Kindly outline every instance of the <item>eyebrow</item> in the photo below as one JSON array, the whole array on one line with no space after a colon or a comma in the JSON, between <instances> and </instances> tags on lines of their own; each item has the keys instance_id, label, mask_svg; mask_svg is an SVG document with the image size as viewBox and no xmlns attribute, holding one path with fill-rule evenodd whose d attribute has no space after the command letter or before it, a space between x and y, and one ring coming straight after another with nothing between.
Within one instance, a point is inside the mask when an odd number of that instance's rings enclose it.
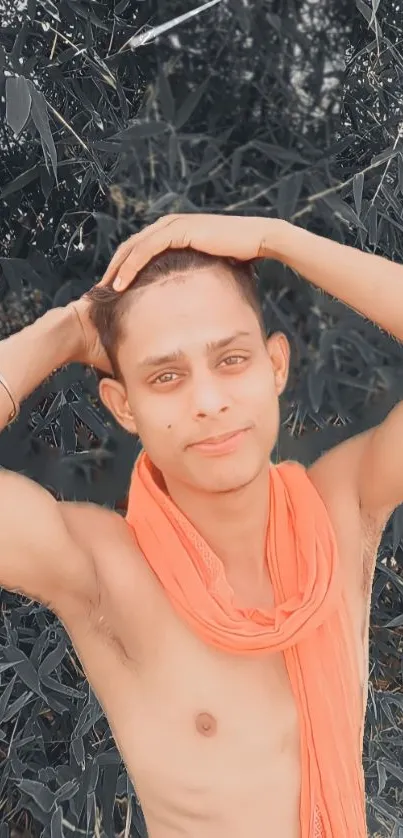
<instances>
[{"instance_id":1,"label":"eyebrow","mask_svg":"<svg viewBox=\"0 0 403 838\"><path fill-rule=\"evenodd\" d=\"M151 356L147 357L140 362L139 367L144 368L155 367L181 360L185 357L184 351L179 349L168 354L157 356ZM227 337L214 341L207 342L205 349L207 354L225 348L237 339L241 337L251 337L251 333L246 331L239 330Z\"/></svg>"}]
</instances>

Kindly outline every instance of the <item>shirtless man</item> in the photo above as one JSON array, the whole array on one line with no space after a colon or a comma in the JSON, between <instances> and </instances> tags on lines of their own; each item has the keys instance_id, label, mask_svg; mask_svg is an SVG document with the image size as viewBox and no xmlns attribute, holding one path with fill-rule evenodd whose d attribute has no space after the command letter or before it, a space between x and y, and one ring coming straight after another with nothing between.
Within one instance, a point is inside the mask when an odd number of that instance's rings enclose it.
<instances>
[{"instance_id":1,"label":"shirtless man","mask_svg":"<svg viewBox=\"0 0 403 838\"><path fill-rule=\"evenodd\" d=\"M63 622L104 711L143 808L150 838L278 838L298 838L309 834L299 812L301 777L298 720L282 653L259 657L226 654L205 643L178 617L121 515L93 504L56 502L48 491L22 475L0 471L0 585L46 604ZM264 343L255 312L221 270L201 270L176 278L162 278L141 291L126 320L126 336L117 353L127 387L110 376L112 367L91 321L88 297L54 310L0 344L0 429L5 429L17 406L56 368L73 361L90 364L108 374L100 383L100 396L120 424L139 438L162 473L172 497L222 561L237 601L246 607L272 608L273 593L264 558L267 517L266 484L269 460L279 429L278 400L288 380L289 348L286 336L276 332ZM167 248L188 248L244 261L267 257L279 260L402 340L403 336L403 267L379 257L324 239L281 220L207 215L165 216L120 247L100 285L107 285L119 274L122 293L151 258ZM363 713L367 699L369 598L378 544L390 514L403 500L403 405L399 403L382 424L331 449L308 469L308 477L323 499L334 529L357 658ZM189 450L190 443L246 426L252 426L247 459L241 446L224 449L215 457ZM145 357L177 352L183 352L174 362L144 367ZM205 345L237 332L243 332L224 350Z\"/></svg>"}]
</instances>

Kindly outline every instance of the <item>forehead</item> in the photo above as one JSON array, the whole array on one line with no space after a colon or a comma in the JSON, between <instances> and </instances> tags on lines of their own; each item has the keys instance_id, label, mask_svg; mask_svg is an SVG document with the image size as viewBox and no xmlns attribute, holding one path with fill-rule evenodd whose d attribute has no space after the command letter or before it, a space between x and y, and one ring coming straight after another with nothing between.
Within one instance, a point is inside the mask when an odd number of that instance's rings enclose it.
<instances>
[{"instance_id":1,"label":"forehead","mask_svg":"<svg viewBox=\"0 0 403 838\"><path fill-rule=\"evenodd\" d=\"M259 331L256 315L237 289L235 282L226 272L226 270L199 270L188 274L166 278L138 291L138 296L134 295L133 302L125 318L125 339L122 349L130 352L131 356L169 352L181 346L184 350L189 347L220 339L237 330Z\"/></svg>"}]
</instances>

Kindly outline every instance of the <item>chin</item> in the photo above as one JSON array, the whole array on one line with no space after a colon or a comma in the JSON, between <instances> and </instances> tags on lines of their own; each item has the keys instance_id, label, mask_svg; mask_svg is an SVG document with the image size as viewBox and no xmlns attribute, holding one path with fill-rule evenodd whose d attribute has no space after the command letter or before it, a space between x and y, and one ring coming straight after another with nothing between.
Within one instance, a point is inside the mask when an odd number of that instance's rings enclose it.
<instances>
[{"instance_id":1,"label":"chin","mask_svg":"<svg viewBox=\"0 0 403 838\"><path fill-rule=\"evenodd\" d=\"M254 463L250 461L231 461L229 457L226 463L222 458L218 458L215 462L206 463L198 471L197 475L192 475L193 479L194 485L207 492L216 493L223 492L234 492L243 488L252 483L261 472L263 467L268 465L268 459Z\"/></svg>"}]
</instances>

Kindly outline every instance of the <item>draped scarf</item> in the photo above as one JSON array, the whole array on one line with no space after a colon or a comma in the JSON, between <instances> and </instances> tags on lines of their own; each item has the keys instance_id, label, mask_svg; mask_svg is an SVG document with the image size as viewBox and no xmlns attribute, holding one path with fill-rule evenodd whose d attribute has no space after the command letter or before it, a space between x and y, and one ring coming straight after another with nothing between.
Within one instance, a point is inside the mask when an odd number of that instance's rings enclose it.
<instances>
[{"instance_id":1,"label":"draped scarf","mask_svg":"<svg viewBox=\"0 0 403 838\"><path fill-rule=\"evenodd\" d=\"M300 807L301 838L312 838L314 831L314 812L319 812L323 838L367 838L364 782L362 762L362 692L351 620L346 606L335 534L325 505L303 466L292 460L268 467L268 491L267 566L273 590L274 606L271 610L238 607L234 603L234 593L226 578L223 563L169 496L157 471L146 453L142 452L135 463L130 484L126 522L133 530L137 543L176 612L202 641L230 654L253 655L283 653L299 717L301 752L301 784Z\"/></svg>"}]
</instances>

